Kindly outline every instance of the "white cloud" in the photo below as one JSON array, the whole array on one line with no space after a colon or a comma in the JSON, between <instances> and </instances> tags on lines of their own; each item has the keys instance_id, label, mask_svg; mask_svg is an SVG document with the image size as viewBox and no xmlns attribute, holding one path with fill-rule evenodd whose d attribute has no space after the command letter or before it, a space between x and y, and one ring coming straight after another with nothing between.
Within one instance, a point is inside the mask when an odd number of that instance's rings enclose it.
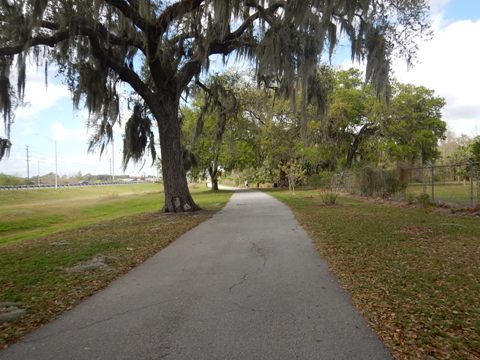
<instances>
[{"instance_id":1,"label":"white cloud","mask_svg":"<svg viewBox=\"0 0 480 360\"><path fill-rule=\"evenodd\" d=\"M445 7L452 1L450 0L430 0L430 5L431 13L435 15L435 14L439 14L444 12Z\"/></svg>"},{"instance_id":2,"label":"white cloud","mask_svg":"<svg viewBox=\"0 0 480 360\"><path fill-rule=\"evenodd\" d=\"M394 64L394 74L399 81L418 85L422 85L435 90L436 94L445 98L447 103L442 114L452 130L458 133L466 133L470 135L475 132L475 127L480 127L480 103L478 93L478 85L480 81L480 74L477 70L480 58L480 47L475 45L480 35L480 19L474 21L468 20L456 21L436 29L433 38L429 41L421 44L418 54L419 63L412 69L408 70L405 64L400 61Z\"/></svg>"},{"instance_id":3,"label":"white cloud","mask_svg":"<svg viewBox=\"0 0 480 360\"><path fill-rule=\"evenodd\" d=\"M59 141L67 139L70 135L71 131L65 128L64 125L58 122L54 122L51 127L52 137L54 140Z\"/></svg>"},{"instance_id":4,"label":"white cloud","mask_svg":"<svg viewBox=\"0 0 480 360\"><path fill-rule=\"evenodd\" d=\"M43 71L37 70L36 66L27 66L27 78L25 90L24 106L21 107L16 110L16 119L21 120L30 119L39 112L53 107L61 98L70 97L69 89L64 85L55 84L49 83L46 87ZM51 73L55 70L52 68ZM13 79L11 80L15 81L17 80Z\"/></svg>"},{"instance_id":5,"label":"white cloud","mask_svg":"<svg viewBox=\"0 0 480 360\"><path fill-rule=\"evenodd\" d=\"M74 128L76 129L66 128L61 122L55 121L51 126L51 138L56 141L74 140L83 141L87 141L89 137L88 131L84 128Z\"/></svg>"},{"instance_id":6,"label":"white cloud","mask_svg":"<svg viewBox=\"0 0 480 360\"><path fill-rule=\"evenodd\" d=\"M434 90L437 96L443 96L446 100L446 105L443 110L443 119L447 122L449 129L458 134L478 135L480 130L480 100L478 88L480 81L480 73L478 69L480 58L480 48L477 44L480 34L480 19L455 21L449 23L444 20L442 9L450 0L437 0L432 2L432 11L434 35L432 39L419 44L419 50L417 55L418 63L412 68L408 69L404 60L399 59L393 63L393 74L400 82L423 86ZM365 71L365 65L356 63L352 64L351 60L346 60L340 66L344 68L355 67Z\"/></svg>"},{"instance_id":7,"label":"white cloud","mask_svg":"<svg viewBox=\"0 0 480 360\"><path fill-rule=\"evenodd\" d=\"M30 121L26 121L23 125L23 130L22 128L21 135L24 136L30 135L34 134L33 123Z\"/></svg>"}]
</instances>

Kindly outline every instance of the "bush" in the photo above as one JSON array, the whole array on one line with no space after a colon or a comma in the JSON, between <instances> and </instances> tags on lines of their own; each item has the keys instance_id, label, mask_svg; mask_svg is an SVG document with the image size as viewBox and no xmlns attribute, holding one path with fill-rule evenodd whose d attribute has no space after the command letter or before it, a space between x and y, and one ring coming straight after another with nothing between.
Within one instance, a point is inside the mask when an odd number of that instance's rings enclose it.
<instances>
[{"instance_id":1,"label":"bush","mask_svg":"<svg viewBox=\"0 0 480 360\"><path fill-rule=\"evenodd\" d=\"M0 174L0 186L8 186L23 185L27 185L28 183L26 180L18 177L1 173Z\"/></svg>"},{"instance_id":2,"label":"bush","mask_svg":"<svg viewBox=\"0 0 480 360\"><path fill-rule=\"evenodd\" d=\"M416 199L415 200L415 195L411 193L408 193L407 196L407 203L410 205L414 204Z\"/></svg>"},{"instance_id":3,"label":"bush","mask_svg":"<svg viewBox=\"0 0 480 360\"><path fill-rule=\"evenodd\" d=\"M433 203L431 203L429 194L425 193L423 193L417 196L417 202L424 207L427 207L431 205Z\"/></svg>"},{"instance_id":4,"label":"bush","mask_svg":"<svg viewBox=\"0 0 480 360\"><path fill-rule=\"evenodd\" d=\"M361 194L368 196L379 196L386 197L393 195L406 189L407 185L408 185L406 181L402 180L401 174L399 174L397 170L391 170L375 169L370 167L366 167L358 172L357 176Z\"/></svg>"},{"instance_id":5,"label":"bush","mask_svg":"<svg viewBox=\"0 0 480 360\"><path fill-rule=\"evenodd\" d=\"M332 185L332 181L335 175L335 173L330 171L322 171L321 173L315 174L310 175L307 179L307 184L314 187L327 189L331 189Z\"/></svg>"},{"instance_id":6,"label":"bush","mask_svg":"<svg viewBox=\"0 0 480 360\"><path fill-rule=\"evenodd\" d=\"M332 191L325 191L320 193L320 197L322 201L323 204L328 206L333 205L335 205L337 202L338 194Z\"/></svg>"}]
</instances>

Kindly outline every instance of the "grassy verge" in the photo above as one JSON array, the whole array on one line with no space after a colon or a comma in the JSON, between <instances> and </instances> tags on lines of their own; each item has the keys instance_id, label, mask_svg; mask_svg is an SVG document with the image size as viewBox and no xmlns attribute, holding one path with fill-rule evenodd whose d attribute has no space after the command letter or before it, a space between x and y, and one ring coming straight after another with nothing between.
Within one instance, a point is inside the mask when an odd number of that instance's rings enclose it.
<instances>
[{"instance_id":1,"label":"grassy verge","mask_svg":"<svg viewBox=\"0 0 480 360\"><path fill-rule=\"evenodd\" d=\"M134 185L126 185L72 188L4 191L0 192L0 245L16 241L32 239L54 233L124 216L153 211L160 209L163 199L161 186L157 184L136 184Z\"/></svg>"},{"instance_id":2,"label":"grassy verge","mask_svg":"<svg viewBox=\"0 0 480 360\"><path fill-rule=\"evenodd\" d=\"M230 199L231 193L194 190L193 195L196 202L206 210L193 214L166 214L154 212L118 217L113 220L109 220L71 229L24 241L11 242L0 246L0 302L17 302L28 312L25 317L14 322L0 324L0 349L36 327L53 319L66 310L70 309L81 300L109 284L113 279L124 273L170 243L182 234L208 218L215 211L219 210ZM64 270L100 255L109 256L108 269L98 269L80 273L69 273ZM119 210L110 203L111 208L102 208L103 212ZM155 197L157 211L161 206L160 197ZM130 199L126 198L125 203L119 207L126 207L131 205Z\"/></svg>"},{"instance_id":3,"label":"grassy verge","mask_svg":"<svg viewBox=\"0 0 480 360\"><path fill-rule=\"evenodd\" d=\"M269 193L287 204L315 242L319 252L327 258L332 272L336 274L343 286L351 293L353 301L398 359L426 358L439 359L480 359L480 219L473 217L448 216L420 209L412 209L374 204L348 198L340 198L338 205L324 206L318 190L300 191L294 197L283 191Z\"/></svg>"},{"instance_id":4,"label":"grassy verge","mask_svg":"<svg viewBox=\"0 0 480 360\"><path fill-rule=\"evenodd\" d=\"M454 206L462 206L466 207L470 206L471 200L471 187L469 181L464 184L459 184L455 183L451 184L446 184L436 183L434 189L435 202L439 203L443 203ZM432 194L431 189L431 185L424 186L420 184L410 184L407 189L407 193L417 196L421 194L425 191L431 197ZM473 188L473 203L478 204L480 200L479 196L480 186L479 182L475 182Z\"/></svg>"}]
</instances>

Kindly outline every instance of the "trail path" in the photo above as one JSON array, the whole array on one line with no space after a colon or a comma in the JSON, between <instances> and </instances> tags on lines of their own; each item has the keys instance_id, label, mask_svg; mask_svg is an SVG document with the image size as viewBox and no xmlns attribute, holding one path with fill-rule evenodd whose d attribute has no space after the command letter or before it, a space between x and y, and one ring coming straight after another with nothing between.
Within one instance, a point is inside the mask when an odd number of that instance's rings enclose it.
<instances>
[{"instance_id":1,"label":"trail path","mask_svg":"<svg viewBox=\"0 0 480 360\"><path fill-rule=\"evenodd\" d=\"M230 360L355 359L390 359L389 353L352 304L350 298L329 272L326 263L316 252L311 241L294 218L292 212L284 205L270 196L256 191L240 191L235 193L226 207L210 219L186 234L162 251L74 309L53 322L28 335L24 340L0 353L0 359L57 359L61 360L126 359Z\"/></svg>"}]
</instances>

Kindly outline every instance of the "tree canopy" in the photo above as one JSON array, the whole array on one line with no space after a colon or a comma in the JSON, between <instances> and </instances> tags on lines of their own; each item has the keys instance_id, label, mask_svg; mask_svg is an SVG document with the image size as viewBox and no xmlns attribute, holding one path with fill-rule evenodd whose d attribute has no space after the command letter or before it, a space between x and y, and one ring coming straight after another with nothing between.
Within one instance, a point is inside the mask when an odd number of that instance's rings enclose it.
<instances>
[{"instance_id":1,"label":"tree canopy","mask_svg":"<svg viewBox=\"0 0 480 360\"><path fill-rule=\"evenodd\" d=\"M416 50L415 38L429 33L426 0L231 0L188 0L170 1L148 0L0 0L0 108L4 115L5 135L0 141L0 158L10 148L9 131L15 107L24 97L27 62L32 59L47 72L51 64L61 74L72 92L75 106L86 105L91 115L89 125L97 130L90 147L103 149L112 136L112 128L122 117L120 113L124 84L132 91L126 98L132 110L125 129L124 161L140 159L148 149L155 158L154 139L160 139L162 166L165 190L165 209L169 211L185 211L197 208L188 191L183 168L179 116L180 98L200 75L203 69L208 71L210 56L216 54L227 56L231 54L255 63L257 79L276 88L279 93L294 98L297 88L302 88L302 103L306 109L308 81L323 54L332 54L341 37L351 42L351 57L366 62L366 79L371 82L378 93L388 97L388 78L391 58L397 53L410 62ZM16 69L16 86L12 86L12 72Z\"/></svg>"},{"instance_id":2,"label":"tree canopy","mask_svg":"<svg viewBox=\"0 0 480 360\"><path fill-rule=\"evenodd\" d=\"M218 126L224 122L216 111L203 118L205 103L204 95L199 93L191 105L184 109L184 143L196 160L191 173L194 178L210 176L213 183L217 182L211 167L241 173L253 183L274 182L287 185L289 164L299 165L311 175L327 171L341 171L348 168L371 166L393 167L399 162L418 166L439 158L438 142L445 138L446 125L441 116L441 110L445 102L443 98L436 96L434 92L424 87L403 84L393 81L391 104L387 106L377 98L372 86L364 84L362 71L356 69L340 70L322 66L317 75L324 92L325 103L311 102L306 110L307 122L307 141L306 146L302 134L303 110L292 108L289 100L276 97L275 91L266 87L254 87L248 75L216 75L213 82L216 86L223 84L235 98L235 108L230 108L230 114L223 127ZM197 138L200 118L204 130ZM220 128L222 136L218 136Z\"/></svg>"}]
</instances>

